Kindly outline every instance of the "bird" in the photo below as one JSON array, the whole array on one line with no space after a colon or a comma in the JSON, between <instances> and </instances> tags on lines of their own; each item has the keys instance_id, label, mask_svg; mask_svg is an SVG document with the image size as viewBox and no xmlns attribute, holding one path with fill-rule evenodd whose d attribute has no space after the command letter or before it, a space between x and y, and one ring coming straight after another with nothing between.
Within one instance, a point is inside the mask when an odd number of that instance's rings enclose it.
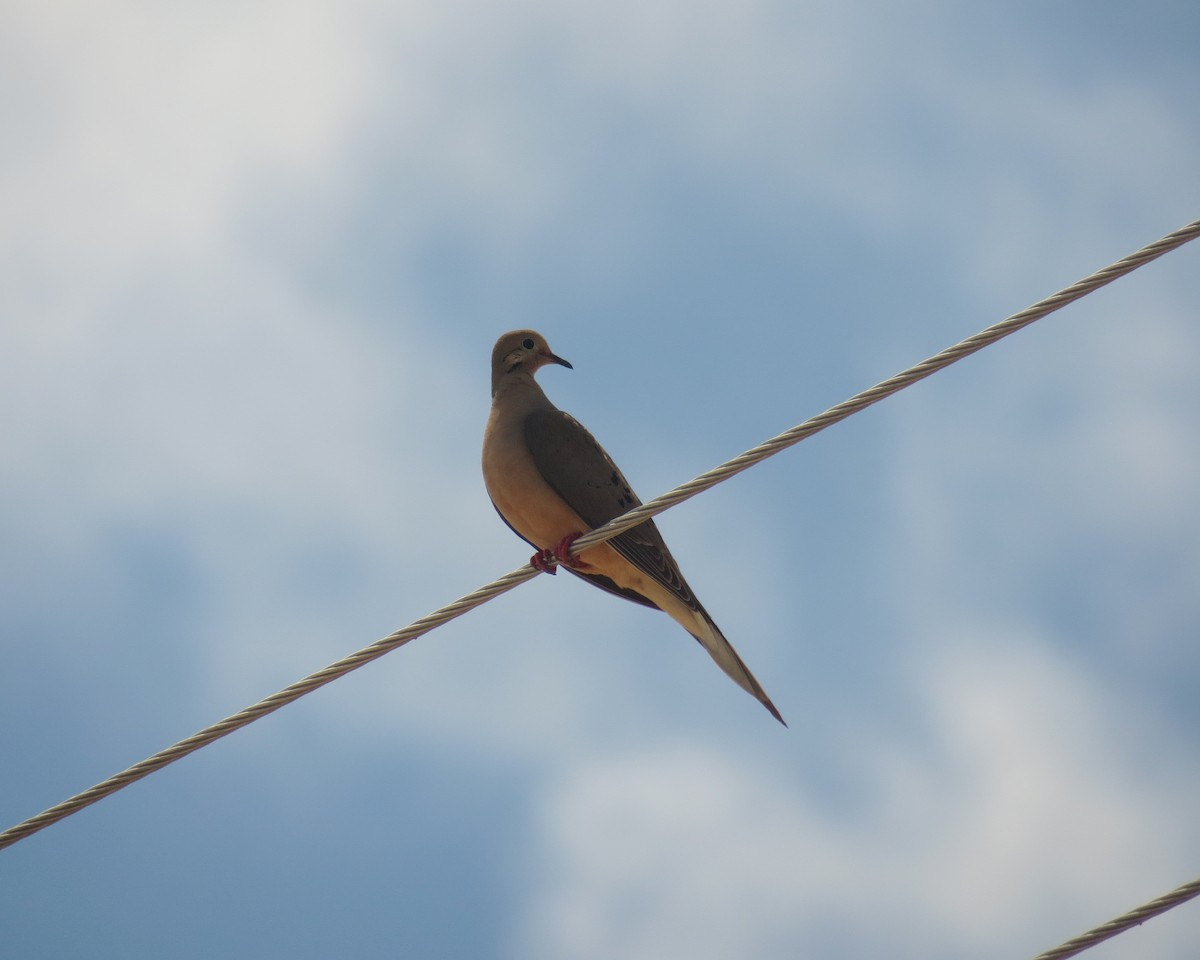
<instances>
[{"instance_id":1,"label":"bird","mask_svg":"<svg viewBox=\"0 0 1200 960\"><path fill-rule=\"evenodd\" d=\"M537 569L553 574L557 565L597 587L639 604L663 611L694 637L727 675L762 704L785 727L784 718L690 588L652 519L648 520L571 558L570 545L581 535L621 515L641 503L612 458L575 418L554 406L535 379L537 371L548 364L573 369L572 364L552 352L544 336L526 328L505 333L494 345L491 362L491 405L482 448L482 470L488 494L499 516L516 534L537 550L529 562Z\"/></svg>"}]
</instances>

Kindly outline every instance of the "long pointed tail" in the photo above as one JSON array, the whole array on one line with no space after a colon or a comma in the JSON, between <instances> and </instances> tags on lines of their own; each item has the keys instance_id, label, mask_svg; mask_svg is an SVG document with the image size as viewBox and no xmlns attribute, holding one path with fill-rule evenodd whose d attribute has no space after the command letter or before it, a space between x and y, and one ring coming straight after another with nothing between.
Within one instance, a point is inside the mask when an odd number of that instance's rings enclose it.
<instances>
[{"instance_id":1,"label":"long pointed tail","mask_svg":"<svg viewBox=\"0 0 1200 960\"><path fill-rule=\"evenodd\" d=\"M702 611L687 610L691 623L678 618L681 624L704 648L721 669L742 688L753 696L783 725L787 725L780 713L764 690L712 619Z\"/></svg>"}]
</instances>

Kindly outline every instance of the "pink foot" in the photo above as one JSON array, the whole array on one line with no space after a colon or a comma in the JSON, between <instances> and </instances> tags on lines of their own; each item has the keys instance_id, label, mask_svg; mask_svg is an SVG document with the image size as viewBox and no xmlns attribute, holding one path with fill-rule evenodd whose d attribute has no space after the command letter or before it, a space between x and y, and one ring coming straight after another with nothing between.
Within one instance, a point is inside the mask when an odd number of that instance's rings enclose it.
<instances>
[{"instance_id":1,"label":"pink foot","mask_svg":"<svg viewBox=\"0 0 1200 960\"><path fill-rule=\"evenodd\" d=\"M570 555L570 549L573 544L583 533L578 531L563 537L554 552L560 563L577 569L582 568L585 564L577 557Z\"/></svg>"},{"instance_id":2,"label":"pink foot","mask_svg":"<svg viewBox=\"0 0 1200 960\"><path fill-rule=\"evenodd\" d=\"M530 565L541 572L554 575L558 564L563 564L577 569L586 566L583 562L569 554L571 546L583 533L576 532L563 537L555 550L543 549L534 554L530 560Z\"/></svg>"}]
</instances>

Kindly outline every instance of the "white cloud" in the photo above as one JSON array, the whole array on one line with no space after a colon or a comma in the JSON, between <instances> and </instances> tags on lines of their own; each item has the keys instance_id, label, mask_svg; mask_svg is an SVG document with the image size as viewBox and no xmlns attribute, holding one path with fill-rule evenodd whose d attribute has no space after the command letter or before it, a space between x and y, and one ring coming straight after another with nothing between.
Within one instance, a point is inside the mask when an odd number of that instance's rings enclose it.
<instances>
[{"instance_id":1,"label":"white cloud","mask_svg":"<svg viewBox=\"0 0 1200 960\"><path fill-rule=\"evenodd\" d=\"M965 609L1019 610L1044 622L1070 622L1076 634L1054 640L1141 658L1152 647L1178 669L1186 663L1195 612L1194 593L1184 585L1200 563L1194 533L1200 521L1192 491L1200 481L1200 457L1191 420L1198 398L1184 359L1200 348L1186 323L1186 271L1161 274L1157 284L1138 278L1087 299L986 354L967 360L957 373L919 387L898 417L889 555L893 556L895 609L913 626L927 623L932 608L956 616Z\"/></svg>"},{"instance_id":2,"label":"white cloud","mask_svg":"<svg viewBox=\"0 0 1200 960\"><path fill-rule=\"evenodd\" d=\"M179 9L125 5L103 10L26 7L11 26L31 55L22 59L20 83L44 92L39 114L22 116L20 148L8 156L3 190L5 259L38 267L59 287L80 285L92 295L156 261L175 258L202 260L218 253L257 194L287 185L296 190L339 158L366 80L345 30L351 22L314 4L261 3L229 6L222 17L189 16Z\"/></svg>"},{"instance_id":3,"label":"white cloud","mask_svg":"<svg viewBox=\"0 0 1200 960\"><path fill-rule=\"evenodd\" d=\"M1173 741L1156 717L1124 727L1133 705L1110 706L1115 691L1099 692L1079 670L1010 631L959 655L951 648L913 693L925 727L915 740L873 725L889 722L879 715L843 745L844 763L861 778L861 796L847 807L831 806L806 783L815 771L770 766L694 742L655 745L639 755L594 755L580 760L547 788L543 803L542 869L516 955L590 957L783 957L814 951L826 956L959 956L989 947L1020 956L1048 947L1056 932L1094 920L1108 903L1147 897L1187 869L1187 853L1177 848L1178 825L1186 821L1196 779L1183 772L1146 774L1139 757L1148 742Z\"/></svg>"},{"instance_id":4,"label":"white cloud","mask_svg":"<svg viewBox=\"0 0 1200 960\"><path fill-rule=\"evenodd\" d=\"M121 588L108 533L152 530L188 556L200 585L180 608L198 638L186 658L201 696L230 710L466 591L528 555L492 514L477 474L489 325L510 306L491 292L544 286L620 285L629 263L657 270L657 243L681 249L694 240L674 219L688 205L827 212L906 254L918 244L957 296L1042 287L1061 249L1117 255L1149 236L1127 234L1192 185L1193 125L1142 85L1060 84L1027 50L1018 67L985 75L946 59L959 35L917 42L936 17L833 4L803 6L628 4L603 10L547 4L287 5L273 1L213 8L10 4L3 13L3 108L14 120L0 160L0 283L5 293L0 375L7 533L28 546L9 581L86 610L59 569L28 563L30 551L73 564L96 596ZM1187 288L1175 286L1125 303L1138 335L1113 322L975 360L971 375L918 387L894 480L894 524L861 548L883 559L860 568L843 538L809 521L803 538L779 519L789 484L741 486L698 535L699 501L666 522L685 569L782 708L789 676L767 666L788 651L799 691L824 685L807 618L838 620L802 580L817 566L848 570L854 603L878 609L908 670L881 691L878 668L826 728L749 741L701 697L744 698L669 621L558 579L529 585L305 704L366 766L405 736L467 771L478 757L521 771L523 798L538 793L538 867L515 955L630 956L928 956L1003 942L1026 954L1167 886L1186 866L1190 754L1143 687L1113 686L1054 650L1068 646L1035 605L1011 603L1041 583L1061 584L1070 548L1100 535L1150 555L1166 542L1180 557L1158 592L1102 591L1111 635L1140 638L1130 625L1154 617L1165 669L1180 663L1168 638L1189 633L1197 473ZM483 304L484 316L430 315L416 288L420 252L456 231L477 248L479 270L447 271ZM690 317L665 316L661 328L685 347L656 369L651 399L691 357L730 349ZM345 260L389 293L383 307L328 292L309 268ZM618 315L579 332L603 341L600 363L620 363L640 330ZM640 429L637 408L613 394L596 401L635 437ZM842 746L834 762L804 752L817 737ZM850 517L864 505L830 500L811 509ZM567 255L519 273L551 241ZM691 439L640 449L665 460ZM1146 742L1165 751L1162 765L1141 766ZM154 586L124 584L149 608ZM1153 154L1156 177L1140 176L1135 162ZM686 479L654 463L630 471ZM841 282L870 286L851 264Z\"/></svg>"},{"instance_id":5,"label":"white cloud","mask_svg":"<svg viewBox=\"0 0 1200 960\"><path fill-rule=\"evenodd\" d=\"M83 6L5 8L6 42L21 52L5 64L16 88L37 94L35 110L10 97L4 106L14 121L0 179L0 280L6 292L0 359L5 478L23 510L10 527L61 572L61 557L95 566L95 589L104 590L114 531L151 530L186 553L222 601L210 609L213 650L232 654L244 683L261 693L246 658L261 637L295 631L286 608L298 565L323 542L369 570L387 570L398 539L428 551L429 562L466 538L466 528L441 505L477 496L474 474L444 467L471 393L460 361L439 350L439 335L412 302L392 301L396 355L383 351L367 317L332 298L316 297L291 233L265 239L255 232L283 206L303 206L311 223L337 211L355 189L350 167L364 120L385 98L394 113L423 92L372 88L380 61L369 56L370 11L261 2L212 10L121 5L98 14ZM280 606L277 620L263 625L251 611L273 594ZM314 634L313 610L292 611ZM41 576L48 568L28 563L18 576ZM420 11L407 24L419 41Z\"/></svg>"}]
</instances>

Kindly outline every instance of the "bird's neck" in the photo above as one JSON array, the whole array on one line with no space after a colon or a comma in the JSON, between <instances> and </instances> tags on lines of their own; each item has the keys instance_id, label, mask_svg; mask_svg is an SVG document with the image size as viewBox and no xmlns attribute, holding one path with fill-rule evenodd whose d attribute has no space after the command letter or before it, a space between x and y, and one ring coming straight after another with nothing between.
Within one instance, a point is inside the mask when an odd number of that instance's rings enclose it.
<instances>
[{"instance_id":1,"label":"bird's neck","mask_svg":"<svg viewBox=\"0 0 1200 960\"><path fill-rule=\"evenodd\" d=\"M492 399L493 407L503 400L505 407L519 416L540 408L554 407L531 375L522 371L498 377L493 385Z\"/></svg>"}]
</instances>

